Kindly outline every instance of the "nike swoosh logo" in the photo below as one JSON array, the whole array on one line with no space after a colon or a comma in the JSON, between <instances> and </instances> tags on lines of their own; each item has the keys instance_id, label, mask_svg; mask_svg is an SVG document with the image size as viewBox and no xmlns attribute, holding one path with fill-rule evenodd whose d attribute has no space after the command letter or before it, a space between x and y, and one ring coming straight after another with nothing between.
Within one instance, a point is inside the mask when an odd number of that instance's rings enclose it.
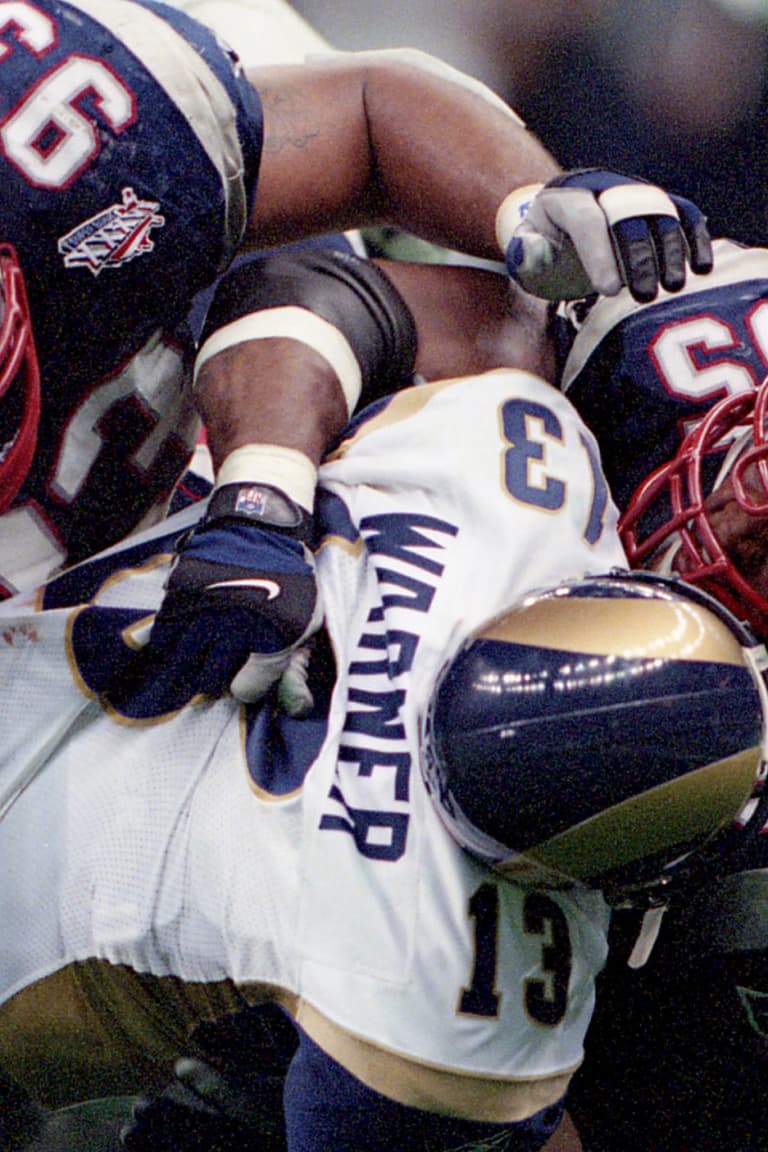
<instances>
[{"instance_id":1,"label":"nike swoosh logo","mask_svg":"<svg viewBox=\"0 0 768 1152\"><path fill-rule=\"evenodd\" d=\"M266 591L268 601L275 598L281 593L281 586L276 582L268 579L254 578L241 578L217 582L208 586L208 590L217 589L240 588L259 588Z\"/></svg>"}]
</instances>

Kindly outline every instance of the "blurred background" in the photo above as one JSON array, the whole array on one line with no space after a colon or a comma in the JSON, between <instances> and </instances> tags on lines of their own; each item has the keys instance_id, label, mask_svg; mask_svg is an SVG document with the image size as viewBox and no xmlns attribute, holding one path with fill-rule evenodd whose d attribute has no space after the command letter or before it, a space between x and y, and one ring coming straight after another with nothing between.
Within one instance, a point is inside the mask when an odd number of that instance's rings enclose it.
<instances>
[{"instance_id":1,"label":"blurred background","mask_svg":"<svg viewBox=\"0 0 768 1152\"><path fill-rule=\"evenodd\" d=\"M768 242L768 0L412 0L293 0L295 8L338 49L418 46L479 77L510 102L566 168L598 165L649 178L696 201L708 214L711 232L751 244Z\"/></svg>"}]
</instances>

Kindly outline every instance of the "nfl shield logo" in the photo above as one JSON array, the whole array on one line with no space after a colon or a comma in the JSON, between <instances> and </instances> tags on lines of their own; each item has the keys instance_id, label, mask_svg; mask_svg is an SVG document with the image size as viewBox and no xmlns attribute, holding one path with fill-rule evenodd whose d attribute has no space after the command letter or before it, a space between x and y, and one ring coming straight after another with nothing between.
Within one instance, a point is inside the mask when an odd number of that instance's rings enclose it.
<instances>
[{"instance_id":1,"label":"nfl shield logo","mask_svg":"<svg viewBox=\"0 0 768 1152\"><path fill-rule=\"evenodd\" d=\"M241 488L237 495L234 512L257 517L263 516L266 504L266 494L260 487L253 487Z\"/></svg>"}]
</instances>

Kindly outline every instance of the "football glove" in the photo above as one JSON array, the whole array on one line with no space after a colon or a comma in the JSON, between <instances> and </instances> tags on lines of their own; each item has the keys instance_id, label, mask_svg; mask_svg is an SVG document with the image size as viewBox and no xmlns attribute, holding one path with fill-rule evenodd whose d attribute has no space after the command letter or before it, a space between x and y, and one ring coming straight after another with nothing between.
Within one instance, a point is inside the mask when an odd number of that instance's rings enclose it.
<instances>
[{"instance_id":1,"label":"football glove","mask_svg":"<svg viewBox=\"0 0 768 1152\"><path fill-rule=\"evenodd\" d=\"M278 704L291 716L304 716L313 705L306 679L308 652L303 646L321 624L322 612L312 553L307 545L312 529L312 518L280 490L265 484L226 484L213 492L205 519L181 541L164 597L150 631L148 652L162 682L173 682L175 694L188 700L198 694L216 696L230 690L235 697L249 703L260 699L276 684Z\"/></svg>"},{"instance_id":2,"label":"football glove","mask_svg":"<svg viewBox=\"0 0 768 1152\"><path fill-rule=\"evenodd\" d=\"M131 1120L123 1127L120 1137L123 1147L130 1152L271 1152L285 1152L285 1140L282 1101L283 1078L260 1078L251 1085L244 1078L242 1083L223 1075L208 1063L194 1058L182 1058L175 1065L175 1078L159 1095L143 1095L134 1105Z\"/></svg>"},{"instance_id":3,"label":"football glove","mask_svg":"<svg viewBox=\"0 0 768 1152\"><path fill-rule=\"evenodd\" d=\"M514 192L502 203L497 220L497 230L509 273L529 293L550 300L578 299L596 292L613 297L625 285L637 301L646 302L654 299L660 286L673 293L685 284L687 262L695 273L706 273L712 269L712 248L705 217L695 204L642 180L599 169L572 170L554 178L546 184Z\"/></svg>"}]
</instances>

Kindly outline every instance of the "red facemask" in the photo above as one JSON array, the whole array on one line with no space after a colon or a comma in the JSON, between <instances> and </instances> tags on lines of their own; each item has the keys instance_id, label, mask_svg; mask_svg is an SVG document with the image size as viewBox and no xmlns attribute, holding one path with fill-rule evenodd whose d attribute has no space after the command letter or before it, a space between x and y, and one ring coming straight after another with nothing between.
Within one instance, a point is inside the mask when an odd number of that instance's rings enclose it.
<instances>
[{"instance_id":1,"label":"red facemask","mask_svg":"<svg viewBox=\"0 0 768 1152\"><path fill-rule=\"evenodd\" d=\"M676 456L645 479L636 489L618 527L631 567L654 567L670 546L677 545L671 567L688 581L703 586L741 619L748 621L762 638L768 637L768 442L766 438L766 418L768 411L768 379L755 391L728 397L714 405L705 418L685 437ZM703 466L730 449L714 487L709 493ZM666 519L659 525L659 509L665 508Z\"/></svg>"},{"instance_id":2,"label":"red facemask","mask_svg":"<svg viewBox=\"0 0 768 1152\"><path fill-rule=\"evenodd\" d=\"M12 436L0 460L0 512L5 511L19 490L29 471L35 452L41 405L40 375L32 333L32 328L23 275L14 248L8 244L0 244L0 293L2 297L2 320L0 324L0 405L11 402L19 407L20 415Z\"/></svg>"}]
</instances>

